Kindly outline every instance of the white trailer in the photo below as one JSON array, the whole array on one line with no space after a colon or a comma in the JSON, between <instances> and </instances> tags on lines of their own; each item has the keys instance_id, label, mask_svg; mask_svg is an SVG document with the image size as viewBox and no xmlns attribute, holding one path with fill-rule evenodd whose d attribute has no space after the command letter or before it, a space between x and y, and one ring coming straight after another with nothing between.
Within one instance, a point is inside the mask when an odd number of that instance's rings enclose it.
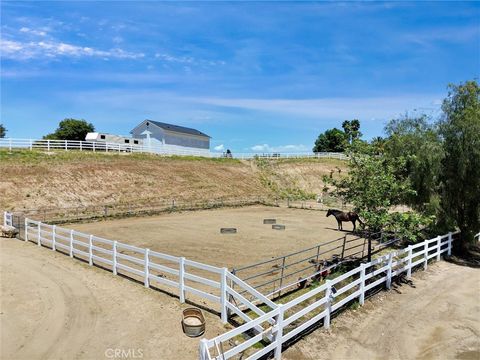
<instances>
[{"instance_id":1,"label":"white trailer","mask_svg":"<svg viewBox=\"0 0 480 360\"><path fill-rule=\"evenodd\" d=\"M85 140L93 142L110 143L128 145L143 145L143 139L134 138L130 137L123 136L104 133L95 132L91 132L86 135Z\"/></svg>"}]
</instances>

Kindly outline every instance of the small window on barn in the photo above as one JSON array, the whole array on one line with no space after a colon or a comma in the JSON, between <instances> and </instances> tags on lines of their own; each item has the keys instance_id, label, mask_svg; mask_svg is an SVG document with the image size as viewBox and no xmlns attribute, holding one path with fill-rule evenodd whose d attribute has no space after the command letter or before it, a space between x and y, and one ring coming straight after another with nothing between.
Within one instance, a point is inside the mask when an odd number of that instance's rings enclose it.
<instances>
[{"instance_id":1,"label":"small window on barn","mask_svg":"<svg viewBox=\"0 0 480 360\"><path fill-rule=\"evenodd\" d=\"M134 144L139 144L138 140L134 140Z\"/></svg>"},{"instance_id":2,"label":"small window on barn","mask_svg":"<svg viewBox=\"0 0 480 360\"><path fill-rule=\"evenodd\" d=\"M100 135L100 139L104 140L105 138L106 140L106 136L104 135Z\"/></svg>"},{"instance_id":3,"label":"small window on barn","mask_svg":"<svg viewBox=\"0 0 480 360\"><path fill-rule=\"evenodd\" d=\"M148 127L149 126L149 122L146 122L146 126Z\"/></svg>"},{"instance_id":4,"label":"small window on barn","mask_svg":"<svg viewBox=\"0 0 480 360\"><path fill-rule=\"evenodd\" d=\"M125 143L130 143L130 140L129 139L125 139Z\"/></svg>"}]
</instances>

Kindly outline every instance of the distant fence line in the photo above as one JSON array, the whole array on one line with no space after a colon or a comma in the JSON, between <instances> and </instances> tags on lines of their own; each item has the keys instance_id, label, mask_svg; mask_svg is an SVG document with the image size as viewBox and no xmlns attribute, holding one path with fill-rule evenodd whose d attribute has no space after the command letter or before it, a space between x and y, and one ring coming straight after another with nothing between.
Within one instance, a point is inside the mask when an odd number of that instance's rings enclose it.
<instances>
[{"instance_id":1,"label":"distant fence line","mask_svg":"<svg viewBox=\"0 0 480 360\"><path fill-rule=\"evenodd\" d=\"M226 154L217 152L211 152L207 150L195 149L179 148L167 145L156 145L124 144L104 142L68 140L28 139L8 138L0 138L0 148L4 148L11 151L17 149L40 150L50 151L57 150L71 150L91 152L122 153L144 153L167 156L177 155L178 156L194 156L212 158L219 158L226 157ZM335 159L346 160L349 158L345 154L333 152L321 152L317 153L309 152L291 152L287 153L273 152L271 153L265 152L263 153L234 153L230 156L237 159L252 159L257 157L274 159L289 158L328 158Z\"/></svg>"},{"instance_id":2,"label":"distant fence line","mask_svg":"<svg viewBox=\"0 0 480 360\"><path fill-rule=\"evenodd\" d=\"M14 215L30 216L43 221L48 221L52 223L61 223L106 218L152 215L168 212L194 210L202 210L229 207L237 207L257 205L286 207L302 209L321 210L325 210L333 206L341 207L343 209L348 208L340 199L330 196L327 203L319 203L314 200L299 200L281 199L270 196L253 196L242 198L221 198L205 200L173 199L164 199L143 204L127 203L121 203L94 205L59 207L33 208L16 209L12 211Z\"/></svg>"}]
</instances>

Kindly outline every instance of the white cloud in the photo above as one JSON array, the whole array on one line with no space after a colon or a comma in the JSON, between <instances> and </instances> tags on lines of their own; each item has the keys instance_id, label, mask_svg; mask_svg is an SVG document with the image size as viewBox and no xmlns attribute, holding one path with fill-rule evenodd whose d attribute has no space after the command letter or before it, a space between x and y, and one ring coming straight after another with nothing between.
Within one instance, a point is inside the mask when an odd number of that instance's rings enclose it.
<instances>
[{"instance_id":1,"label":"white cloud","mask_svg":"<svg viewBox=\"0 0 480 360\"><path fill-rule=\"evenodd\" d=\"M215 146L214 149L216 151L222 151L226 148L224 148L224 144L220 144L222 145Z\"/></svg>"},{"instance_id":2,"label":"white cloud","mask_svg":"<svg viewBox=\"0 0 480 360\"><path fill-rule=\"evenodd\" d=\"M271 146L267 144L259 144L251 147L250 149L255 152L275 153L290 152L288 153L303 152L309 152L310 150L308 147L302 144L294 145L289 145Z\"/></svg>"},{"instance_id":3,"label":"white cloud","mask_svg":"<svg viewBox=\"0 0 480 360\"><path fill-rule=\"evenodd\" d=\"M142 53L138 53L128 52L119 48L115 48L107 50L100 50L89 47L84 47L61 42L52 41L24 42L0 39L0 49L2 58L16 60L25 60L37 58L77 57L93 57L125 59L137 59L146 56Z\"/></svg>"},{"instance_id":4,"label":"white cloud","mask_svg":"<svg viewBox=\"0 0 480 360\"><path fill-rule=\"evenodd\" d=\"M20 32L38 36L46 36L49 29L49 28L33 29L26 27L22 27L20 30Z\"/></svg>"},{"instance_id":5,"label":"white cloud","mask_svg":"<svg viewBox=\"0 0 480 360\"><path fill-rule=\"evenodd\" d=\"M119 36L115 36L112 40L114 43L118 44L123 42L123 38Z\"/></svg>"}]
</instances>

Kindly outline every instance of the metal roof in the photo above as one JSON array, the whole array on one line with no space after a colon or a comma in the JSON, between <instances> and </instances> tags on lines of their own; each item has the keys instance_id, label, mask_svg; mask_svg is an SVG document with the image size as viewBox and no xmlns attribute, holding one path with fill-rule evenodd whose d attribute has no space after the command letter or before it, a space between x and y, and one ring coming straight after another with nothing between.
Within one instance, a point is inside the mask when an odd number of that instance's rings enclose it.
<instances>
[{"instance_id":1,"label":"metal roof","mask_svg":"<svg viewBox=\"0 0 480 360\"><path fill-rule=\"evenodd\" d=\"M144 121L147 121L165 130L181 133L206 137L211 137L201 132L195 129L180 126L161 122L160 122L147 119Z\"/></svg>"}]
</instances>

